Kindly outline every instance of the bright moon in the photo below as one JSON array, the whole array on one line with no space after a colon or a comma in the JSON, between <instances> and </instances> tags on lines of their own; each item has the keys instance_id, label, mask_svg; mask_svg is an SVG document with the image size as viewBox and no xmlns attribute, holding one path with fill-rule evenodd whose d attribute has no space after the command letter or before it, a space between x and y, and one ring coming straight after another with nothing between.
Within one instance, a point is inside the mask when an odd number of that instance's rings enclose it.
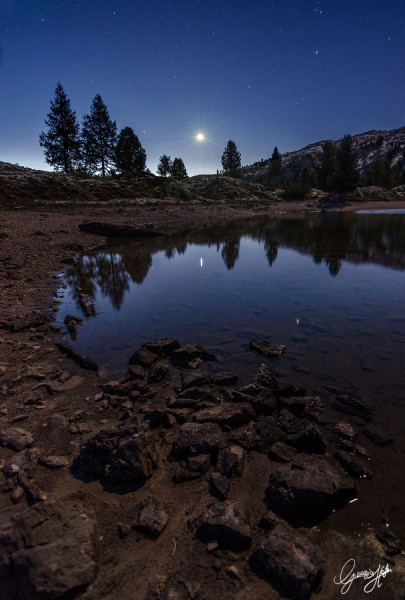
<instances>
[{"instance_id":1,"label":"bright moon","mask_svg":"<svg viewBox=\"0 0 405 600\"><path fill-rule=\"evenodd\" d=\"M201 133L197 133L196 138L197 141L203 141L205 138L204 134L200 132Z\"/></svg>"}]
</instances>

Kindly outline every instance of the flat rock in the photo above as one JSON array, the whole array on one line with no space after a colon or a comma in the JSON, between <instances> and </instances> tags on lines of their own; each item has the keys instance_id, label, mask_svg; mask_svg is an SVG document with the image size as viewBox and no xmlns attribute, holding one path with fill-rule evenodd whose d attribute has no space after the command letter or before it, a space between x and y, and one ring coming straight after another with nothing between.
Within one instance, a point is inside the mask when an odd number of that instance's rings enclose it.
<instances>
[{"instance_id":1,"label":"flat rock","mask_svg":"<svg viewBox=\"0 0 405 600\"><path fill-rule=\"evenodd\" d=\"M333 397L333 403L335 408L342 412L347 413L353 415L357 415L362 417L368 421L371 417L373 412L372 407L363 401L359 399L346 395L338 395Z\"/></svg>"},{"instance_id":2,"label":"flat rock","mask_svg":"<svg viewBox=\"0 0 405 600\"><path fill-rule=\"evenodd\" d=\"M270 485L268 489L268 497L272 505L278 508L282 514L306 518L311 515L318 522L324 519L327 514L355 497L357 492L353 480L345 476L338 466L323 458L302 453L297 455L289 466L277 468L270 477Z\"/></svg>"},{"instance_id":3,"label":"flat rock","mask_svg":"<svg viewBox=\"0 0 405 600\"><path fill-rule=\"evenodd\" d=\"M204 541L216 540L221 548L237 551L249 548L251 541L251 532L242 506L236 502L226 501L212 505L204 516L202 521L198 529L198 536Z\"/></svg>"},{"instance_id":4,"label":"flat rock","mask_svg":"<svg viewBox=\"0 0 405 600\"><path fill-rule=\"evenodd\" d=\"M217 357L205 351L205 350L201 345L197 344L190 344L180 348L176 350L172 353L171 358L173 365L179 366L185 368L197 368L199 364L203 361L212 361L217 360Z\"/></svg>"},{"instance_id":5,"label":"flat rock","mask_svg":"<svg viewBox=\"0 0 405 600\"><path fill-rule=\"evenodd\" d=\"M277 344L266 341L252 340L249 343L249 348L258 352L264 355L269 358L275 358L279 357L283 353L285 349L285 345Z\"/></svg>"},{"instance_id":6,"label":"flat rock","mask_svg":"<svg viewBox=\"0 0 405 600\"><path fill-rule=\"evenodd\" d=\"M0 552L1 598L20 598L26 600L72 598L86 589L89 584L93 582L97 574L96 553L96 520L93 510L83 506L79 501L65 500L60 502L36 504L20 513L11 516L4 513L0 516Z\"/></svg>"},{"instance_id":7,"label":"flat rock","mask_svg":"<svg viewBox=\"0 0 405 600\"><path fill-rule=\"evenodd\" d=\"M353 441L356 435L356 433L354 429L351 424L347 422L342 421L338 423L337 423L333 429L333 433L339 437L350 441Z\"/></svg>"},{"instance_id":8,"label":"flat rock","mask_svg":"<svg viewBox=\"0 0 405 600\"><path fill-rule=\"evenodd\" d=\"M205 423L184 423L179 429L172 445L172 452L173 456L178 457L200 454L217 454L223 446L223 440L221 430L216 423L207 422Z\"/></svg>"},{"instance_id":9,"label":"flat rock","mask_svg":"<svg viewBox=\"0 0 405 600\"><path fill-rule=\"evenodd\" d=\"M212 380L215 385L220 386L235 385L238 381L238 376L234 374L226 372L222 372L220 373L216 373L212 375Z\"/></svg>"},{"instance_id":10,"label":"flat rock","mask_svg":"<svg viewBox=\"0 0 405 600\"><path fill-rule=\"evenodd\" d=\"M33 437L31 433L21 428L15 427L10 427L0 431L0 445L5 446L14 450L20 451L32 445L33 443Z\"/></svg>"},{"instance_id":11,"label":"flat rock","mask_svg":"<svg viewBox=\"0 0 405 600\"><path fill-rule=\"evenodd\" d=\"M165 527L169 519L169 516L161 503L151 496L149 496L142 502L136 522L133 524L133 528L141 531L153 538L157 538L161 533Z\"/></svg>"},{"instance_id":12,"label":"flat rock","mask_svg":"<svg viewBox=\"0 0 405 600\"><path fill-rule=\"evenodd\" d=\"M275 442L272 446L269 452L269 459L277 461L284 463L291 462L294 458L296 454L296 449L291 446L287 445L282 442Z\"/></svg>"},{"instance_id":13,"label":"flat rock","mask_svg":"<svg viewBox=\"0 0 405 600\"><path fill-rule=\"evenodd\" d=\"M67 466L68 462L68 460L65 456L51 455L50 456L44 457L39 459L39 463L51 469L59 469Z\"/></svg>"},{"instance_id":14,"label":"flat rock","mask_svg":"<svg viewBox=\"0 0 405 600\"><path fill-rule=\"evenodd\" d=\"M168 356L174 351L180 348L180 343L175 339L167 338L163 338L156 341L143 344L141 347L159 356Z\"/></svg>"},{"instance_id":15,"label":"flat rock","mask_svg":"<svg viewBox=\"0 0 405 600\"><path fill-rule=\"evenodd\" d=\"M312 593L320 587L322 580L325 561L319 549L300 534L296 533L284 523L278 523L272 530L261 542L252 555L252 563L255 569L266 576L285 596L299 600L305 600L310 598Z\"/></svg>"},{"instance_id":16,"label":"flat rock","mask_svg":"<svg viewBox=\"0 0 405 600\"><path fill-rule=\"evenodd\" d=\"M217 423L223 429L239 427L248 422L256 419L256 414L251 404L247 403L226 403L199 411L193 416L193 421L200 423L212 422Z\"/></svg>"},{"instance_id":17,"label":"flat rock","mask_svg":"<svg viewBox=\"0 0 405 600\"><path fill-rule=\"evenodd\" d=\"M340 463L347 473L353 477L358 478L372 478L372 473L365 460L349 452L343 451L338 451L334 454L334 458Z\"/></svg>"}]
</instances>

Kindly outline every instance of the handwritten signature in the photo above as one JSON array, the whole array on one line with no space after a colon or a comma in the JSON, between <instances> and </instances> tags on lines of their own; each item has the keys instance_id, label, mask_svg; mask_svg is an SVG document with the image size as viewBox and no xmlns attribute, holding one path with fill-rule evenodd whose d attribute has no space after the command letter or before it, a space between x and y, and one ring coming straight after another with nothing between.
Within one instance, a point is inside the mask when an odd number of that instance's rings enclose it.
<instances>
[{"instance_id":1,"label":"handwritten signature","mask_svg":"<svg viewBox=\"0 0 405 600\"><path fill-rule=\"evenodd\" d=\"M385 578L388 573L392 572L392 570L387 563L385 566L378 565L377 569L373 570L366 569L366 570L354 572L356 564L354 559L349 559L343 566L340 573L339 578L334 577L334 583L341 586L341 594L346 594L349 590L351 586L356 579L362 579L367 582L363 588L365 593L371 593L376 587L380 588L382 584L381 582L381 578Z\"/></svg>"}]
</instances>

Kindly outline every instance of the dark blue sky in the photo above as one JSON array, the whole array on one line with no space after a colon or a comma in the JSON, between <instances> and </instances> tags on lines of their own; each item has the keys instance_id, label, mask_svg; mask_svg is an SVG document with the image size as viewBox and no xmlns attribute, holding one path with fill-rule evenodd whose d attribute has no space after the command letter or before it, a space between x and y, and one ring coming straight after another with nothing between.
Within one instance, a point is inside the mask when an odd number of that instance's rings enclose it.
<instances>
[{"instance_id":1,"label":"dark blue sky","mask_svg":"<svg viewBox=\"0 0 405 600\"><path fill-rule=\"evenodd\" d=\"M235 141L245 164L269 157L275 145L283 152L296 149L321 139L338 139L347 133L355 134L372 129L391 129L405 125L405 0L127 0L0 0L0 40L2 55L0 70L0 160L37 168L47 168L38 139L59 79L80 119L88 112L95 94L100 93L118 127L131 126L147 152L147 165L154 173L160 154L183 157L189 175L221 169L221 155L229 138ZM197 142L194 137L199 130L205 134L206 142Z\"/></svg>"}]
</instances>

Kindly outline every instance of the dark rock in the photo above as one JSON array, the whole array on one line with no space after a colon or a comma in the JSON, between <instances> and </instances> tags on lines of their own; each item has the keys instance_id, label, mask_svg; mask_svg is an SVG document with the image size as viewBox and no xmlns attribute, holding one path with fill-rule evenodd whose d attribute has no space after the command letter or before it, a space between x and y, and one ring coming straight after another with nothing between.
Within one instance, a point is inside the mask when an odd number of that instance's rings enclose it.
<instances>
[{"instance_id":1,"label":"dark rock","mask_svg":"<svg viewBox=\"0 0 405 600\"><path fill-rule=\"evenodd\" d=\"M219 404L221 401L223 396L220 390L219 390L213 386L207 385L209 386L193 387L188 388L182 391L178 394L178 398L191 398L198 399L205 402L207 404Z\"/></svg>"},{"instance_id":2,"label":"dark rock","mask_svg":"<svg viewBox=\"0 0 405 600\"><path fill-rule=\"evenodd\" d=\"M322 580L325 561L319 549L305 538L292 530L285 523L278 523L262 541L252 555L252 563L255 569L269 578L281 592L283 596L301 600L309 599L312 593L320 587Z\"/></svg>"},{"instance_id":3,"label":"dark rock","mask_svg":"<svg viewBox=\"0 0 405 600\"><path fill-rule=\"evenodd\" d=\"M269 358L276 358L281 356L285 349L285 345L277 344L265 341L254 340L252 339L249 344L249 348L258 352L264 355Z\"/></svg>"},{"instance_id":4,"label":"dark rock","mask_svg":"<svg viewBox=\"0 0 405 600\"><path fill-rule=\"evenodd\" d=\"M126 379L128 381L134 381L143 380L145 377L145 372L144 368L140 365L134 364L135 365L130 365L127 372Z\"/></svg>"},{"instance_id":5,"label":"dark rock","mask_svg":"<svg viewBox=\"0 0 405 600\"><path fill-rule=\"evenodd\" d=\"M148 496L142 503L136 522L133 524L133 528L141 531L145 533L149 536L155 539L159 536L165 527L169 519L169 516L163 506L151 496Z\"/></svg>"},{"instance_id":6,"label":"dark rock","mask_svg":"<svg viewBox=\"0 0 405 600\"><path fill-rule=\"evenodd\" d=\"M308 391L304 388L296 385L290 384L286 386L277 390L277 397L282 398L302 396L306 396Z\"/></svg>"},{"instance_id":7,"label":"dark rock","mask_svg":"<svg viewBox=\"0 0 405 600\"><path fill-rule=\"evenodd\" d=\"M230 485L229 478L219 473L215 472L211 475L209 486L209 490L211 494L220 500L226 500L229 490Z\"/></svg>"},{"instance_id":8,"label":"dark rock","mask_svg":"<svg viewBox=\"0 0 405 600\"><path fill-rule=\"evenodd\" d=\"M334 404L335 408L342 412L347 413L353 415L358 415L367 420L371 418L373 412L372 407L361 400L345 395L338 395L334 397Z\"/></svg>"},{"instance_id":9,"label":"dark rock","mask_svg":"<svg viewBox=\"0 0 405 600\"><path fill-rule=\"evenodd\" d=\"M40 458L38 462L44 466L51 469L59 469L67 466L68 462L68 461L67 457L63 456L53 455L51 455L46 457Z\"/></svg>"},{"instance_id":10,"label":"dark rock","mask_svg":"<svg viewBox=\"0 0 405 600\"><path fill-rule=\"evenodd\" d=\"M189 457L187 463L188 469L191 471L197 471L201 473L206 473L211 466L211 454L200 454L198 455Z\"/></svg>"},{"instance_id":11,"label":"dark rock","mask_svg":"<svg viewBox=\"0 0 405 600\"><path fill-rule=\"evenodd\" d=\"M164 356L168 356L175 350L179 349L180 347L178 340L174 339L167 338L163 338L156 341L143 344L142 348L146 349L151 352L161 357Z\"/></svg>"},{"instance_id":12,"label":"dark rock","mask_svg":"<svg viewBox=\"0 0 405 600\"><path fill-rule=\"evenodd\" d=\"M348 474L356 478L372 478L372 472L368 467L364 460L348 452L342 451L337 451L333 457L341 464Z\"/></svg>"},{"instance_id":13,"label":"dark rock","mask_svg":"<svg viewBox=\"0 0 405 600\"><path fill-rule=\"evenodd\" d=\"M133 364L139 365L145 368L149 368L157 359L157 355L153 353L145 348L140 348L130 357L129 362L130 365L135 365Z\"/></svg>"},{"instance_id":14,"label":"dark rock","mask_svg":"<svg viewBox=\"0 0 405 600\"><path fill-rule=\"evenodd\" d=\"M264 516L261 519L259 523L259 527L267 531L270 531L274 529L277 524L282 523L282 520L276 516L274 512L270 510L268 510Z\"/></svg>"},{"instance_id":15,"label":"dark rock","mask_svg":"<svg viewBox=\"0 0 405 600\"><path fill-rule=\"evenodd\" d=\"M306 396L290 396L286 397L279 397L279 404L281 407L286 409L296 416L302 417L309 406L313 398Z\"/></svg>"},{"instance_id":16,"label":"dark rock","mask_svg":"<svg viewBox=\"0 0 405 600\"><path fill-rule=\"evenodd\" d=\"M60 261L63 264L74 264L75 262L75 261L74 257L64 257L66 258L61 258Z\"/></svg>"},{"instance_id":17,"label":"dark rock","mask_svg":"<svg viewBox=\"0 0 405 600\"><path fill-rule=\"evenodd\" d=\"M178 409L189 408L195 410L199 410L207 408L213 405L208 402L204 402L203 400L191 398L183 397L176 397L178 398L172 397L174 398L170 398L167 405L173 409Z\"/></svg>"},{"instance_id":18,"label":"dark rock","mask_svg":"<svg viewBox=\"0 0 405 600\"><path fill-rule=\"evenodd\" d=\"M147 228L144 229L128 225L117 225L99 222L88 222L86 223L79 224L79 230L83 232L109 237L142 237L163 236L166 234Z\"/></svg>"},{"instance_id":19,"label":"dark rock","mask_svg":"<svg viewBox=\"0 0 405 600\"><path fill-rule=\"evenodd\" d=\"M149 383L158 383L164 381L170 380L170 374L168 366L165 363L157 362L152 365L148 374L147 381Z\"/></svg>"},{"instance_id":20,"label":"dark rock","mask_svg":"<svg viewBox=\"0 0 405 600\"><path fill-rule=\"evenodd\" d=\"M1 431L0 432L0 445L5 446L14 450L19 451L32 445L33 443L33 437L30 432L20 428L16 427L10 427Z\"/></svg>"},{"instance_id":21,"label":"dark rock","mask_svg":"<svg viewBox=\"0 0 405 600\"><path fill-rule=\"evenodd\" d=\"M401 552L401 544L400 540L391 530L388 525L384 523L380 527L376 533L377 539L386 547L385 551L388 556L393 556Z\"/></svg>"},{"instance_id":22,"label":"dark rock","mask_svg":"<svg viewBox=\"0 0 405 600\"><path fill-rule=\"evenodd\" d=\"M176 423L181 425L190 420L193 411L190 409L185 408L183 409L176 408L172 409L167 407L166 411L169 415L174 417Z\"/></svg>"},{"instance_id":23,"label":"dark rock","mask_svg":"<svg viewBox=\"0 0 405 600\"><path fill-rule=\"evenodd\" d=\"M217 357L205 351L201 345L197 344L190 344L175 350L172 354L171 358L173 365L174 365L186 368L191 368L195 369L203 360L208 361L212 361L217 360Z\"/></svg>"},{"instance_id":24,"label":"dark rock","mask_svg":"<svg viewBox=\"0 0 405 600\"><path fill-rule=\"evenodd\" d=\"M128 383L124 384L120 384L119 382L115 381L111 381L102 385L102 389L104 393L109 395L116 396L129 396L131 391L131 387Z\"/></svg>"},{"instance_id":25,"label":"dark rock","mask_svg":"<svg viewBox=\"0 0 405 600\"><path fill-rule=\"evenodd\" d=\"M232 390L227 390L230 399L234 402L247 402L251 404L258 415L262 414L269 415L273 414L276 408L277 402L276 398L271 390L265 389L260 389L256 395L251 396L240 391Z\"/></svg>"},{"instance_id":26,"label":"dark rock","mask_svg":"<svg viewBox=\"0 0 405 600\"><path fill-rule=\"evenodd\" d=\"M202 521L198 529L198 536L204 541L216 540L221 548L237 551L249 548L251 541L251 536L250 529L245 516L244 511L239 503L228 501L213 504L204 516Z\"/></svg>"},{"instance_id":27,"label":"dark rock","mask_svg":"<svg viewBox=\"0 0 405 600\"><path fill-rule=\"evenodd\" d=\"M261 391L261 388L251 383L245 386L238 391L243 394L248 396L253 397L257 396Z\"/></svg>"},{"instance_id":28,"label":"dark rock","mask_svg":"<svg viewBox=\"0 0 405 600\"><path fill-rule=\"evenodd\" d=\"M302 423L288 410L283 408L279 412L277 418L277 422L282 429L288 434L292 434L302 429Z\"/></svg>"},{"instance_id":29,"label":"dark rock","mask_svg":"<svg viewBox=\"0 0 405 600\"><path fill-rule=\"evenodd\" d=\"M356 434L354 429L350 423L345 422L341 422L337 423L332 432L341 438L352 441L355 437Z\"/></svg>"},{"instance_id":30,"label":"dark rock","mask_svg":"<svg viewBox=\"0 0 405 600\"><path fill-rule=\"evenodd\" d=\"M272 505L278 508L284 515L292 515L306 519L310 517L317 522L321 521L334 509L346 503L355 497L357 492L353 481L345 476L338 467L325 459L307 454L302 453L297 455L289 467L280 467L274 471L270 479L270 486L268 490L268 497Z\"/></svg>"},{"instance_id":31,"label":"dark rock","mask_svg":"<svg viewBox=\"0 0 405 600\"><path fill-rule=\"evenodd\" d=\"M350 453L355 453L360 455L366 458L366 459L370 459L367 451L363 446L351 442L342 438L338 439L338 444L339 448Z\"/></svg>"},{"instance_id":32,"label":"dark rock","mask_svg":"<svg viewBox=\"0 0 405 600\"><path fill-rule=\"evenodd\" d=\"M284 434L277 424L276 420L272 416L267 416L262 418L256 423L252 425L246 425L233 431L230 436L230 441L239 445L248 450L253 450L264 453L268 451L275 442L284 440Z\"/></svg>"},{"instance_id":33,"label":"dark rock","mask_svg":"<svg viewBox=\"0 0 405 600\"><path fill-rule=\"evenodd\" d=\"M154 409L147 411L144 415L144 420L150 421L150 427L153 428L161 427L162 426L166 428L172 428L174 424L175 420L173 416L169 414L166 410L160 409Z\"/></svg>"},{"instance_id":34,"label":"dark rock","mask_svg":"<svg viewBox=\"0 0 405 600\"><path fill-rule=\"evenodd\" d=\"M85 356L78 352L68 345L57 341L56 345L60 351L76 362L81 366L86 369L92 370L94 371L98 371L98 366L93 359Z\"/></svg>"},{"instance_id":35,"label":"dark rock","mask_svg":"<svg viewBox=\"0 0 405 600\"><path fill-rule=\"evenodd\" d=\"M187 390L185 389L192 388L202 386L210 382L211 380L211 375L207 373L204 373L198 370L189 372L185 371L181 373L182 385L182 390Z\"/></svg>"},{"instance_id":36,"label":"dark rock","mask_svg":"<svg viewBox=\"0 0 405 600\"><path fill-rule=\"evenodd\" d=\"M287 435L286 439L287 443L297 448L298 452L304 452L320 454L325 453L327 446L323 435L319 427L314 424L308 424L305 428L298 432L293 434Z\"/></svg>"},{"instance_id":37,"label":"dark rock","mask_svg":"<svg viewBox=\"0 0 405 600\"><path fill-rule=\"evenodd\" d=\"M276 370L270 367L263 364L256 373L254 380L255 385L259 387L265 387L275 391L278 387L278 382L279 374Z\"/></svg>"},{"instance_id":38,"label":"dark rock","mask_svg":"<svg viewBox=\"0 0 405 600\"><path fill-rule=\"evenodd\" d=\"M243 473L244 463L246 453L242 447L236 445L232 445L225 449L220 450L216 466L216 470L220 472L223 475L229 477L234 474L240 477Z\"/></svg>"},{"instance_id":39,"label":"dark rock","mask_svg":"<svg viewBox=\"0 0 405 600\"><path fill-rule=\"evenodd\" d=\"M249 403L226 403L199 411L193 416L193 421L199 423L216 422L222 429L229 428L237 428L250 421L257 419L253 407Z\"/></svg>"},{"instance_id":40,"label":"dark rock","mask_svg":"<svg viewBox=\"0 0 405 600\"><path fill-rule=\"evenodd\" d=\"M120 440L117 451L110 464L105 467L105 476L108 481L113 482L124 483L147 479L151 477L153 469L158 466L158 456L152 435L147 433L138 433L127 439Z\"/></svg>"},{"instance_id":41,"label":"dark rock","mask_svg":"<svg viewBox=\"0 0 405 600\"><path fill-rule=\"evenodd\" d=\"M81 308L86 316L94 316L96 315L94 303L94 299L89 296L86 294L82 293L78 293L78 301Z\"/></svg>"},{"instance_id":42,"label":"dark rock","mask_svg":"<svg viewBox=\"0 0 405 600\"><path fill-rule=\"evenodd\" d=\"M391 444L393 440L391 436L384 431L384 430L373 425L367 424L361 432L365 435L375 444L381 446L385 446Z\"/></svg>"},{"instance_id":43,"label":"dark rock","mask_svg":"<svg viewBox=\"0 0 405 600\"><path fill-rule=\"evenodd\" d=\"M96 522L94 512L77 501L66 500L57 502L37 504L13 516L3 513L0 517L0 547L1 597L5 599L20 598L26 600L72 598L84 591L97 575L96 554Z\"/></svg>"},{"instance_id":44,"label":"dark rock","mask_svg":"<svg viewBox=\"0 0 405 600\"><path fill-rule=\"evenodd\" d=\"M180 427L174 440L172 446L172 452L173 456L178 457L200 454L217 454L219 450L223 448L223 441L221 431L217 424L208 422L203 424L197 423L186 423Z\"/></svg>"},{"instance_id":45,"label":"dark rock","mask_svg":"<svg viewBox=\"0 0 405 600\"><path fill-rule=\"evenodd\" d=\"M215 385L219 386L223 386L232 385L236 384L238 380L238 376L231 373L224 372L222 373L217 373L212 376L212 380Z\"/></svg>"},{"instance_id":46,"label":"dark rock","mask_svg":"<svg viewBox=\"0 0 405 600\"><path fill-rule=\"evenodd\" d=\"M277 461L284 463L291 462L295 456L296 452L295 448L287 445L282 442L276 442L271 448L269 452L269 459Z\"/></svg>"}]
</instances>

